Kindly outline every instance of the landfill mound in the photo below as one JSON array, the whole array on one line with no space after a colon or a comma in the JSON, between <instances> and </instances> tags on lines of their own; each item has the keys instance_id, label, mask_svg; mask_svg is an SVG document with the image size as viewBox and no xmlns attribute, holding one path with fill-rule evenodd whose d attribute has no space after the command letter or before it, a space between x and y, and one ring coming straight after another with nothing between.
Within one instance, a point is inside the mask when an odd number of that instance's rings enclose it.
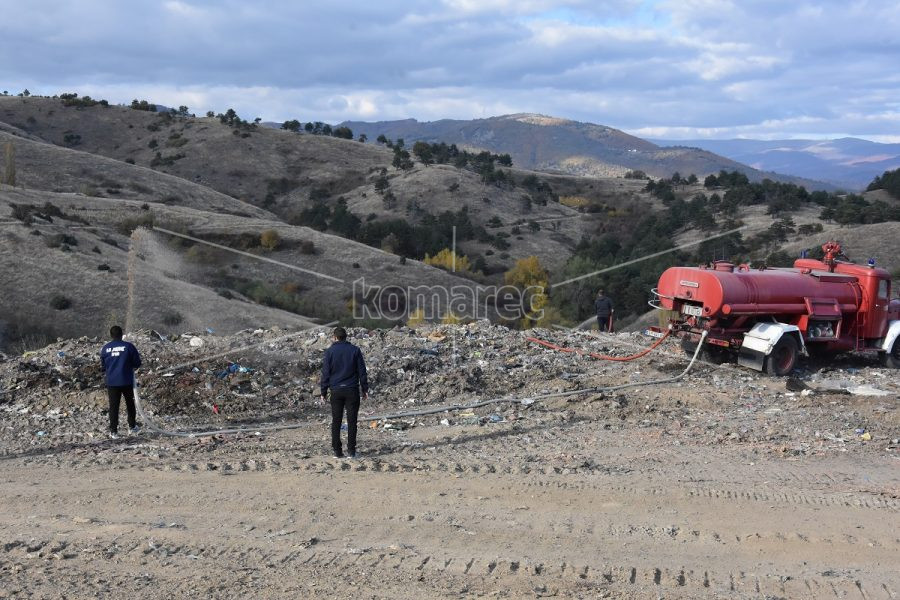
<instances>
[{"instance_id":1,"label":"landfill mound","mask_svg":"<svg viewBox=\"0 0 900 600\"><path fill-rule=\"evenodd\" d=\"M698 361L683 380L613 391L604 388L669 378L683 371L691 358L671 339L643 358L628 362L612 362L537 345L527 339L532 336L596 355L625 357L651 345L653 339L641 333L604 334L558 330L517 331L483 321L464 325L398 327L388 330L350 329L350 340L361 347L367 360L371 393L359 413L368 426L401 429L423 425L487 425L518 420L531 410L563 407L588 417L647 427L661 425L691 443L756 443L779 452L803 453L874 438L892 448L900 434L895 408L900 392L898 373L880 367L873 357L846 355L818 364L804 364L789 378L773 378L730 364L720 365ZM144 366L137 372L145 417L165 431L186 432L324 422L328 412L320 397L318 383L322 354L331 342L329 329L292 330L272 329L246 330L230 336L190 333L167 337L149 329L128 335L142 353ZM15 453L24 447L82 440L104 435L107 401L96 353L104 340L84 337L65 341L0 362L0 408L8 424L0 438L3 453ZM403 416L427 409L463 405L498 399L477 408ZM707 424L715 414L715 427Z\"/></svg>"}]
</instances>

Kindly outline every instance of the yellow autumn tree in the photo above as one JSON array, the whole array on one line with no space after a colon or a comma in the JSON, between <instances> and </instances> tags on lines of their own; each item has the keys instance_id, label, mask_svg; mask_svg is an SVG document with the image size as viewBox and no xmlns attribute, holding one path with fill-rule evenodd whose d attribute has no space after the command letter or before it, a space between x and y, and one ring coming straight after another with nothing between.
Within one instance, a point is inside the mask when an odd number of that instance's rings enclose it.
<instances>
[{"instance_id":1,"label":"yellow autumn tree","mask_svg":"<svg viewBox=\"0 0 900 600\"><path fill-rule=\"evenodd\" d=\"M470 271L471 266L468 258L463 255L457 255L451 250L446 248L437 253L433 257L426 254L423 263L450 271L454 271L454 257L455 259L455 271Z\"/></svg>"},{"instance_id":2,"label":"yellow autumn tree","mask_svg":"<svg viewBox=\"0 0 900 600\"><path fill-rule=\"evenodd\" d=\"M260 245L265 249L269 251L273 251L280 245L281 241L279 233L273 229L269 229L264 231L263 231L260 237Z\"/></svg>"},{"instance_id":3,"label":"yellow autumn tree","mask_svg":"<svg viewBox=\"0 0 900 600\"><path fill-rule=\"evenodd\" d=\"M522 328L526 329L546 324L550 320L547 290L549 286L549 272L541 264L537 256L532 256L518 260L513 268L506 272L504 278L506 284L516 287L523 292L522 299L522 308L525 314L521 321Z\"/></svg>"},{"instance_id":4,"label":"yellow autumn tree","mask_svg":"<svg viewBox=\"0 0 900 600\"><path fill-rule=\"evenodd\" d=\"M451 310L449 310L442 319L440 323L447 325L453 325L458 324L462 322L462 318L458 316Z\"/></svg>"},{"instance_id":5,"label":"yellow autumn tree","mask_svg":"<svg viewBox=\"0 0 900 600\"><path fill-rule=\"evenodd\" d=\"M410 316L407 322L407 326L411 328L417 327L425 322L425 311L421 308L417 308Z\"/></svg>"}]
</instances>

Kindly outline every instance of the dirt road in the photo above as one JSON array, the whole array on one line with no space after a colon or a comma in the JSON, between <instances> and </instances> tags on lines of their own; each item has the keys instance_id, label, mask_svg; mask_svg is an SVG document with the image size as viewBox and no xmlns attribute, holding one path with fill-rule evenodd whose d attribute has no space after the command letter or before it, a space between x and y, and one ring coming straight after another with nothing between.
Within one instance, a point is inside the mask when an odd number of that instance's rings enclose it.
<instances>
[{"instance_id":1,"label":"dirt road","mask_svg":"<svg viewBox=\"0 0 900 600\"><path fill-rule=\"evenodd\" d=\"M2 460L0 532L0 596L54 598L124 597L334 597L361 598L490 597L763 598L896 598L900 592L900 472L894 455L860 450L790 458L772 455L747 445L692 446L656 427L612 427L583 410L533 412L532 418L485 428L420 427L404 432L363 430L365 457L353 462L320 456L327 443L323 427L258 436L177 440L150 437L67 445L56 452L22 452Z\"/></svg>"}]
</instances>

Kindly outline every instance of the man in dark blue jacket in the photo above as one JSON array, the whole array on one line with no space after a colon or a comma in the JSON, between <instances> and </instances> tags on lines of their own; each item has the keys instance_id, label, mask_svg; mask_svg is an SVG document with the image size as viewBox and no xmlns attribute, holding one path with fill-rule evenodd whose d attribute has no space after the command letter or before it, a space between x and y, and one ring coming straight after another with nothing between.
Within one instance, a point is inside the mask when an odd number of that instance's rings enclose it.
<instances>
[{"instance_id":1,"label":"man in dark blue jacket","mask_svg":"<svg viewBox=\"0 0 900 600\"><path fill-rule=\"evenodd\" d=\"M123 329L118 326L113 326L110 330L110 335L114 339L100 350L101 367L105 375L105 379L108 392L109 403L110 438L116 439L118 435L118 425L120 401L123 395L125 397L129 429L131 433L137 433L139 429L136 423L136 414L133 389L134 383L134 369L141 367L141 358L135 346L123 340Z\"/></svg>"},{"instance_id":2,"label":"man in dark blue jacket","mask_svg":"<svg viewBox=\"0 0 900 600\"><path fill-rule=\"evenodd\" d=\"M332 446L335 457L343 457L340 431L343 414L346 409L348 436L347 448L349 457L354 458L356 454L357 420L360 403L360 387L363 398L367 398L368 386L366 366L360 349L346 341L347 333L343 327L336 327L333 333L333 343L326 351L323 358L320 388L323 401L327 398L327 391L331 388L331 403L332 415L331 430Z\"/></svg>"}]
</instances>

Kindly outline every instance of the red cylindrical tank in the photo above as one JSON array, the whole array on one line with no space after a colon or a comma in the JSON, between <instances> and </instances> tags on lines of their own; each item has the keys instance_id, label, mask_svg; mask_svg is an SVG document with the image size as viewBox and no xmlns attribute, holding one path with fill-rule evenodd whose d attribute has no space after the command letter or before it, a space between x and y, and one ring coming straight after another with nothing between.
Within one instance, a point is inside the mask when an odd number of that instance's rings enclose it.
<instances>
[{"instance_id":1,"label":"red cylindrical tank","mask_svg":"<svg viewBox=\"0 0 900 600\"><path fill-rule=\"evenodd\" d=\"M849 275L804 269L776 269L752 270L743 265L737 268L729 263L715 263L712 268L674 267L667 269L660 278L658 288L662 306L670 310L674 308L674 299L702 305L703 317L710 318L746 314L789 314L806 312L806 298L835 299L841 312L855 312L860 301L860 293L855 277Z\"/></svg>"}]
</instances>

